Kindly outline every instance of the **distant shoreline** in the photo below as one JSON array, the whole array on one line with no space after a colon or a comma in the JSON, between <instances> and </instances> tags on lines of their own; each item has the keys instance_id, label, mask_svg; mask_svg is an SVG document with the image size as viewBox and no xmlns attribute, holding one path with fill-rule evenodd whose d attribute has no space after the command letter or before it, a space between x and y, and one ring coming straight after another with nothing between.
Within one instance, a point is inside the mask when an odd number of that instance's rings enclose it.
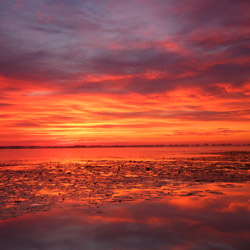
<instances>
[{"instance_id":1,"label":"distant shoreline","mask_svg":"<svg viewBox=\"0 0 250 250\"><path fill-rule=\"evenodd\" d=\"M224 143L220 144L210 144L207 143L203 144L171 144L147 145L83 145L63 146L0 146L0 150L3 149L38 149L67 148L136 148L155 147L209 147L216 147L220 146L224 147L231 146L250 146L250 143L246 144L233 144L227 143L229 144Z\"/></svg>"}]
</instances>

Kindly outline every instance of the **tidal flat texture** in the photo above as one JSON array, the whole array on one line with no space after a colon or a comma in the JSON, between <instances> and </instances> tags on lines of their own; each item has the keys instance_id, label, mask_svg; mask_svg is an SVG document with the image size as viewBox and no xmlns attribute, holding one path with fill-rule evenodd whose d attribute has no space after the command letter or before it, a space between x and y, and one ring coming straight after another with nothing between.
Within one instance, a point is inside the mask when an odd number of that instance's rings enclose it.
<instances>
[{"instance_id":1,"label":"tidal flat texture","mask_svg":"<svg viewBox=\"0 0 250 250\"><path fill-rule=\"evenodd\" d=\"M67 206L80 207L86 208L90 207L101 208L104 204L111 203L121 203L125 201L147 200L152 201L160 200L166 197L181 197L185 196L202 197L209 195L223 195L223 188L233 188L238 186L243 183L249 183L250 179L250 152L238 151L236 152L225 152L189 158L171 158L153 161L111 160L90 160L79 162L60 163L60 162L26 163L22 161L2 162L0 166L0 219L4 220L26 214L39 212ZM201 185L215 183L212 189L206 189Z\"/></svg>"}]
</instances>

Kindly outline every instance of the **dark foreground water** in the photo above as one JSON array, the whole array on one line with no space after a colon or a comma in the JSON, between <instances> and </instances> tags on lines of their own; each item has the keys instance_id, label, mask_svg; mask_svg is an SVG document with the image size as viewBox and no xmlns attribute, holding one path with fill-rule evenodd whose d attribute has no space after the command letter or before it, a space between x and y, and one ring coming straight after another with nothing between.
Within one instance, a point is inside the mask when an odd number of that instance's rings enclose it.
<instances>
[{"instance_id":1,"label":"dark foreground water","mask_svg":"<svg viewBox=\"0 0 250 250\"><path fill-rule=\"evenodd\" d=\"M0 150L0 248L4 250L14 249L27 250L109 249L222 249L250 249L250 147L193 147L191 148L160 148L84 149L54 149Z\"/></svg>"}]
</instances>

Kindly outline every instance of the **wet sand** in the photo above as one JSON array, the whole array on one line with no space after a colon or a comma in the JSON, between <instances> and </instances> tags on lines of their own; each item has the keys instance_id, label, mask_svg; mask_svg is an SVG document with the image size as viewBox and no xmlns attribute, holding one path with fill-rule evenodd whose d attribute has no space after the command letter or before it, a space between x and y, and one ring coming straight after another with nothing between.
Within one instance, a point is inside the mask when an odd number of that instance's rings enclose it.
<instances>
[{"instance_id":1,"label":"wet sand","mask_svg":"<svg viewBox=\"0 0 250 250\"><path fill-rule=\"evenodd\" d=\"M6 226L18 231L27 221L35 227L37 242L32 239L26 239L17 249L72 249L73 244L91 244L82 249L176 249L222 249L247 249L250 245L249 237L250 209L249 205L250 171L250 151L238 151L236 152L224 152L207 154L187 158L175 157L158 160L91 160L72 162L46 162L36 163L21 161L2 162L0 166L1 181L0 186L0 231L2 235L6 234ZM74 235L79 236L77 232L71 232L68 247L60 247L63 235L60 231L56 219L63 217L61 227L69 228L75 226L80 227L78 220L84 220L82 231L88 225L97 227L90 229L90 239L74 241ZM41 227L41 218L44 219L46 235L50 232L50 225L58 231L50 247L44 247L48 242L42 240L42 236L37 227ZM0 242L5 245L5 249L16 249L11 240L15 236L0 237ZM102 238L98 230L103 230L104 224L110 231L105 233L115 240L113 245ZM136 242L131 245L124 237L131 240L133 236ZM152 237L152 242L148 242L150 232ZM184 232L182 226L190 231ZM23 226L27 233L30 229ZM121 235L116 235L117 229ZM95 241L96 247L91 246ZM166 236L170 242L165 241ZM200 241L197 235L201 235ZM213 238L216 243L212 243Z\"/></svg>"},{"instance_id":2,"label":"wet sand","mask_svg":"<svg viewBox=\"0 0 250 250\"><path fill-rule=\"evenodd\" d=\"M108 160L79 162L73 163L47 162L36 164L24 164L26 163L12 164L2 163L0 167L0 174L1 178L0 189L0 195L1 199L0 208L1 212L0 219L6 219L37 211L46 211L52 208L60 206L67 201L73 201L82 202L83 207L89 203L99 206L107 202L120 202L129 200L144 199L156 200L161 199L166 196L201 196L205 195L209 192L216 194L222 194L221 185L217 185L216 189L212 190L197 189L197 184L208 183L228 183L223 186L233 187L236 184L250 181L250 152L243 152L226 152L207 157L199 157L180 159L170 158L160 161L122 161ZM186 191L187 188L191 190Z\"/></svg>"}]
</instances>

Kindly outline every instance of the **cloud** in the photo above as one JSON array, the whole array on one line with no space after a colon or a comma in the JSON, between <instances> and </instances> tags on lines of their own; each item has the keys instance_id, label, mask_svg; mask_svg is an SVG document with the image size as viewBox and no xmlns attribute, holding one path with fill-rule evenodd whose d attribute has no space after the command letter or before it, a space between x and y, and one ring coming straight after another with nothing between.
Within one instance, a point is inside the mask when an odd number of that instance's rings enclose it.
<instances>
[{"instance_id":1,"label":"cloud","mask_svg":"<svg viewBox=\"0 0 250 250\"><path fill-rule=\"evenodd\" d=\"M8 103L0 103L0 108L3 107L4 108L5 107L12 106L14 104Z\"/></svg>"},{"instance_id":2,"label":"cloud","mask_svg":"<svg viewBox=\"0 0 250 250\"><path fill-rule=\"evenodd\" d=\"M152 110L146 110L148 111L136 112L96 112L96 114L103 116L125 118L129 118L142 117L155 119L160 118L166 118L171 120L196 121L248 121L250 120L249 113L250 115L250 110L245 110L223 111L209 111L205 110L183 111L178 110L174 111Z\"/></svg>"},{"instance_id":3,"label":"cloud","mask_svg":"<svg viewBox=\"0 0 250 250\"><path fill-rule=\"evenodd\" d=\"M228 136L234 134L248 132L247 130L234 130L223 128L219 128L217 129L205 131L194 131L196 130L190 131L174 130L172 134L167 134L164 136L191 136L219 136L217 135Z\"/></svg>"},{"instance_id":4,"label":"cloud","mask_svg":"<svg viewBox=\"0 0 250 250\"><path fill-rule=\"evenodd\" d=\"M52 91L35 91L27 93L28 96L42 96L49 95L53 93Z\"/></svg>"},{"instance_id":5,"label":"cloud","mask_svg":"<svg viewBox=\"0 0 250 250\"><path fill-rule=\"evenodd\" d=\"M36 123L31 122L27 122L23 121L25 122L18 122L14 124L14 126L21 127L39 127L40 125Z\"/></svg>"},{"instance_id":6,"label":"cloud","mask_svg":"<svg viewBox=\"0 0 250 250\"><path fill-rule=\"evenodd\" d=\"M71 111L76 113L68 115L73 123L90 126L97 123L105 129L105 119L109 119L111 126L127 119L136 119L130 124L144 124L143 120L157 119L158 122L197 122L203 126L208 121L220 123L224 121L238 122L241 130L249 119L249 66L250 61L249 34L249 14L250 4L246 1L224 0L220 1L172 0L160 0L156 2L151 0L127 1L118 0L92 1L61 1L41 0L35 1L27 0L11 1L0 1L1 22L0 27L0 84L2 104L13 104L13 106L1 105L1 110L10 112L11 118L16 119L17 113L29 122L41 124L35 120L52 115L65 116ZM83 114L90 124L85 124L75 116ZM79 110L70 109L74 102L79 106ZM64 122L58 118L54 120L55 126ZM41 115L41 109L50 114ZM151 103L145 107L146 99ZM225 125L218 124L210 129ZM134 97L134 103L127 102ZM80 110L91 110L87 113ZM35 103L31 108L30 103Z\"/></svg>"},{"instance_id":7,"label":"cloud","mask_svg":"<svg viewBox=\"0 0 250 250\"><path fill-rule=\"evenodd\" d=\"M160 1L160 6L147 9L151 7L152 1L143 1L136 4L130 2L125 4L121 1L114 2L114 9L123 9L132 11L124 14L114 12L110 7L112 1L98 2L92 3L88 1L81 2L75 1L70 4L65 2L51 2L48 8L43 1L35 3L26 0L18 7L14 7L14 1L9 3L4 13L4 19L7 24L12 16L10 10L17 14L13 19L13 24L17 33L22 32L20 36L13 35L8 26L2 27L1 32L1 74L10 77L46 81L61 84L62 80L67 87L76 79L79 74L117 74L130 75L152 71L164 73L172 76L156 80L148 80L135 77L128 86L124 86L124 92L129 91L142 93L155 92L163 92L184 84L209 85L219 81L240 84L246 81L249 77L246 65L241 65L236 62L221 63L220 51L215 48L219 46L224 49L224 59L231 60L238 56L244 57L249 50L245 32L228 33L225 39L218 30L228 26L237 28L248 20L245 13L246 4L236 4L233 0L230 6L225 7L225 1L219 3L182 1L176 4L172 1ZM163 23L170 20L177 20L176 27L189 26L190 31L182 35L172 32L168 35L168 29L163 27ZM155 23L159 26L153 25L148 35L145 31L146 22ZM184 73L195 73L195 77L184 77L179 80L179 75ZM204 24L203 30L197 27L197 19ZM165 34L165 38L154 36L154 32ZM118 44L118 49L109 49L111 44ZM163 15L162 10L165 6L169 18ZM92 92L92 86L85 86L84 90ZM185 10L181 7L188 2L190 7ZM177 19L170 10L179 13ZM182 48L183 50L173 50L173 46ZM221 12L223 8L223 15L215 15L216 12ZM111 15L106 14L102 9L107 9ZM158 47L164 43L172 46ZM211 57L207 58L210 51L214 51ZM207 66L207 61L213 62L211 66ZM235 17L236 13L241 13L240 17ZM141 9L138 16L137 9ZM105 86L105 82L101 83Z\"/></svg>"}]
</instances>

